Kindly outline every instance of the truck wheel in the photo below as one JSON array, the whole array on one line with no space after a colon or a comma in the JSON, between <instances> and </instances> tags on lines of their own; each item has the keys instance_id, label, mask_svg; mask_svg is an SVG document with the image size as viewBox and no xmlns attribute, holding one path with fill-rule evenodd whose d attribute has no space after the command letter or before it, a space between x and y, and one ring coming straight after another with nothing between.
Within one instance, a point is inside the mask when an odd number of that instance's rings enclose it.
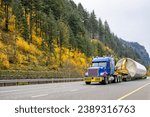
<instances>
[{"instance_id":1,"label":"truck wheel","mask_svg":"<svg viewBox=\"0 0 150 117\"><path fill-rule=\"evenodd\" d=\"M122 77L119 77L120 81L121 83L122 81Z\"/></svg>"},{"instance_id":2,"label":"truck wheel","mask_svg":"<svg viewBox=\"0 0 150 117\"><path fill-rule=\"evenodd\" d=\"M111 84L112 82L112 81L109 77L108 79L108 84Z\"/></svg>"},{"instance_id":3,"label":"truck wheel","mask_svg":"<svg viewBox=\"0 0 150 117\"><path fill-rule=\"evenodd\" d=\"M128 78L125 78L124 81L127 82L128 82Z\"/></svg>"},{"instance_id":4,"label":"truck wheel","mask_svg":"<svg viewBox=\"0 0 150 117\"><path fill-rule=\"evenodd\" d=\"M107 77L105 77L103 83L103 84L107 85L109 82Z\"/></svg>"},{"instance_id":5,"label":"truck wheel","mask_svg":"<svg viewBox=\"0 0 150 117\"><path fill-rule=\"evenodd\" d=\"M120 77L117 77L117 83L121 82L120 81Z\"/></svg>"},{"instance_id":6,"label":"truck wheel","mask_svg":"<svg viewBox=\"0 0 150 117\"><path fill-rule=\"evenodd\" d=\"M114 83L117 83L118 81L118 77L115 77L114 79Z\"/></svg>"},{"instance_id":7,"label":"truck wheel","mask_svg":"<svg viewBox=\"0 0 150 117\"><path fill-rule=\"evenodd\" d=\"M90 82L84 82L88 85L92 83Z\"/></svg>"},{"instance_id":8,"label":"truck wheel","mask_svg":"<svg viewBox=\"0 0 150 117\"><path fill-rule=\"evenodd\" d=\"M118 83L122 82L121 81L121 77L119 75L118 77Z\"/></svg>"},{"instance_id":9,"label":"truck wheel","mask_svg":"<svg viewBox=\"0 0 150 117\"><path fill-rule=\"evenodd\" d=\"M127 77L125 81L127 82L132 80L131 79L130 77L129 77Z\"/></svg>"}]
</instances>

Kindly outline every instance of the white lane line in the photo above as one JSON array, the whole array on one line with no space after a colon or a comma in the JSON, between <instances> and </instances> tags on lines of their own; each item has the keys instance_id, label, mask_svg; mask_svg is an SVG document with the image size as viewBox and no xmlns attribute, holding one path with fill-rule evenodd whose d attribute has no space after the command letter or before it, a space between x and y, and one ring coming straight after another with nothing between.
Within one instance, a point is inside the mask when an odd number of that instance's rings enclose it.
<instances>
[{"instance_id":1,"label":"white lane line","mask_svg":"<svg viewBox=\"0 0 150 117\"><path fill-rule=\"evenodd\" d=\"M32 98L43 97L49 95L47 94L43 94L39 95L31 96Z\"/></svg>"},{"instance_id":2,"label":"white lane line","mask_svg":"<svg viewBox=\"0 0 150 117\"><path fill-rule=\"evenodd\" d=\"M94 86L92 87L90 88L97 88Z\"/></svg>"},{"instance_id":3,"label":"white lane line","mask_svg":"<svg viewBox=\"0 0 150 117\"><path fill-rule=\"evenodd\" d=\"M137 92L147 86L150 85L150 83L146 84L131 92L117 99L117 100L121 100Z\"/></svg>"},{"instance_id":4,"label":"white lane line","mask_svg":"<svg viewBox=\"0 0 150 117\"><path fill-rule=\"evenodd\" d=\"M7 93L19 91L21 90L9 90L7 91L0 91L0 93Z\"/></svg>"},{"instance_id":5,"label":"white lane line","mask_svg":"<svg viewBox=\"0 0 150 117\"><path fill-rule=\"evenodd\" d=\"M70 92L75 92L80 90L77 89L72 89L74 90L70 90Z\"/></svg>"}]
</instances>

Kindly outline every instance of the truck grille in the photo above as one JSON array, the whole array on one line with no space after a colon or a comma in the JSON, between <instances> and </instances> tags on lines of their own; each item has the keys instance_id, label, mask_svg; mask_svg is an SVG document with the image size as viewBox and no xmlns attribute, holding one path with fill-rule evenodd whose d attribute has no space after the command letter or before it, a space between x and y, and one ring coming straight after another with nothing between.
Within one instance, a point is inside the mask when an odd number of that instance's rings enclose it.
<instances>
[{"instance_id":1,"label":"truck grille","mask_svg":"<svg viewBox=\"0 0 150 117\"><path fill-rule=\"evenodd\" d=\"M98 76L98 69L88 69L88 76Z\"/></svg>"}]
</instances>

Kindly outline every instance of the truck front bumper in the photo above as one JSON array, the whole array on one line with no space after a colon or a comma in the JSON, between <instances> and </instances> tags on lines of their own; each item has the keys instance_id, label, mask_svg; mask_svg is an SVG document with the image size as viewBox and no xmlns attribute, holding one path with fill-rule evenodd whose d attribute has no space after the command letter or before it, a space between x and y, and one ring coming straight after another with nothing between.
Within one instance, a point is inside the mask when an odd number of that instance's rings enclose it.
<instances>
[{"instance_id":1,"label":"truck front bumper","mask_svg":"<svg viewBox=\"0 0 150 117\"><path fill-rule=\"evenodd\" d=\"M85 77L84 80L86 82L102 82L103 78L104 77Z\"/></svg>"}]
</instances>

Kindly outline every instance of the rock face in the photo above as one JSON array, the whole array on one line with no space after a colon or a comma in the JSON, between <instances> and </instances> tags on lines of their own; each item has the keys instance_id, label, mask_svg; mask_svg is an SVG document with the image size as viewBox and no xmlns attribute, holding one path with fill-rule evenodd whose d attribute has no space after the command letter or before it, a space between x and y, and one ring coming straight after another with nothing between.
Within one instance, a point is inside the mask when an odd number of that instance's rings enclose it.
<instances>
[{"instance_id":1,"label":"rock face","mask_svg":"<svg viewBox=\"0 0 150 117\"><path fill-rule=\"evenodd\" d=\"M139 59L137 61L141 63L146 66L150 66L150 59L149 55L146 50L145 47L136 42L129 42L122 40L120 41L122 42L124 46L132 48L139 56Z\"/></svg>"},{"instance_id":2,"label":"rock face","mask_svg":"<svg viewBox=\"0 0 150 117\"><path fill-rule=\"evenodd\" d=\"M147 66L148 65L149 67L150 63L150 60L149 55L146 50L145 47L136 42L130 42L129 45L138 53L140 57L143 61L143 64Z\"/></svg>"}]
</instances>

